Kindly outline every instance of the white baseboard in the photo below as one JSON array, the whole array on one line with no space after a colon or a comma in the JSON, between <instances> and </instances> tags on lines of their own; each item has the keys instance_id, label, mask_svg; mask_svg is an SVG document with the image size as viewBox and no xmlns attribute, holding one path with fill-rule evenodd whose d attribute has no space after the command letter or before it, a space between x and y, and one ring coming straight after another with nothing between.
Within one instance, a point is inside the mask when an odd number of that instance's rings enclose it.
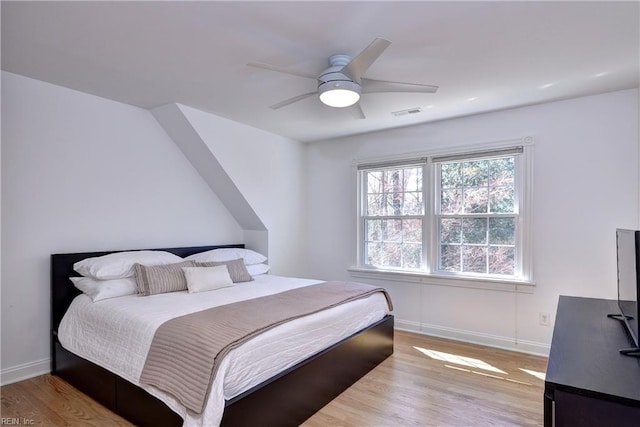
<instances>
[{"instance_id":1,"label":"white baseboard","mask_svg":"<svg viewBox=\"0 0 640 427\"><path fill-rule=\"evenodd\" d=\"M510 337L505 337L463 330L427 324L395 318L395 329L433 336L477 344L536 355L548 357L550 349L549 344L520 340L516 340Z\"/></svg>"},{"instance_id":2,"label":"white baseboard","mask_svg":"<svg viewBox=\"0 0 640 427\"><path fill-rule=\"evenodd\" d=\"M4 386L13 383L51 372L50 366L51 362L49 358L44 359L19 365L1 370L0 373L0 385Z\"/></svg>"}]
</instances>

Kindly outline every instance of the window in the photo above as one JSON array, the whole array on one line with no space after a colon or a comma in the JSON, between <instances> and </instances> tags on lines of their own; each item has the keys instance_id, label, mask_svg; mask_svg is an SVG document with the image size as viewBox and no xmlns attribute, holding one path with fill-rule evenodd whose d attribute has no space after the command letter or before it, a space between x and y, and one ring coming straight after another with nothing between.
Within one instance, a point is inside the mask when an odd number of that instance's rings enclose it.
<instances>
[{"instance_id":1,"label":"window","mask_svg":"<svg viewBox=\"0 0 640 427\"><path fill-rule=\"evenodd\" d=\"M374 266L413 269L419 269L422 263L422 257L423 227L425 210L423 188L423 165L418 165L411 166L376 169L364 172L363 177L366 196L366 200L363 225L366 231L364 244L365 264Z\"/></svg>"},{"instance_id":2,"label":"window","mask_svg":"<svg viewBox=\"0 0 640 427\"><path fill-rule=\"evenodd\" d=\"M513 276L515 272L515 241L517 221L517 210L515 204L515 156L436 163L436 194L439 196L435 214L437 227L438 255L437 271L467 273L475 273Z\"/></svg>"},{"instance_id":3,"label":"window","mask_svg":"<svg viewBox=\"0 0 640 427\"><path fill-rule=\"evenodd\" d=\"M391 270L454 277L465 277L525 281L530 279L527 257L526 233L527 169L524 146L518 146L460 154L428 157L395 162L373 163L359 166L359 267L375 270Z\"/></svg>"}]
</instances>

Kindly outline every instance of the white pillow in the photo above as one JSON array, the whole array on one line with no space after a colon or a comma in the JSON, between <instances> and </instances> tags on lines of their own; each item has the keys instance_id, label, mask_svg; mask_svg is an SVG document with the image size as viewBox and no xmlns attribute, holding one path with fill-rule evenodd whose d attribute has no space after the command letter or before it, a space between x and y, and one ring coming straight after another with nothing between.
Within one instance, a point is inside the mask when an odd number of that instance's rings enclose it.
<instances>
[{"instance_id":1,"label":"white pillow","mask_svg":"<svg viewBox=\"0 0 640 427\"><path fill-rule=\"evenodd\" d=\"M245 265L250 265L262 263L266 261L267 257L259 253L249 249L239 248L221 248L190 255L184 259L200 262L223 262L243 258Z\"/></svg>"},{"instance_id":2,"label":"white pillow","mask_svg":"<svg viewBox=\"0 0 640 427\"><path fill-rule=\"evenodd\" d=\"M234 284L231 278L226 265L218 265L220 266L206 267L183 267L182 269L184 272L187 283L188 292L193 293L213 290L231 286L235 285Z\"/></svg>"},{"instance_id":3,"label":"white pillow","mask_svg":"<svg viewBox=\"0 0 640 427\"><path fill-rule=\"evenodd\" d=\"M263 264L253 264L255 265L250 265L246 266L246 268L248 272L251 276L254 276L267 273L270 269L269 265Z\"/></svg>"},{"instance_id":4,"label":"white pillow","mask_svg":"<svg viewBox=\"0 0 640 427\"><path fill-rule=\"evenodd\" d=\"M160 265L176 263L184 260L181 257L165 251L127 251L123 252L118 252L98 257L88 258L75 263L73 267L76 272L83 276L103 280L129 277L133 277L135 273L133 266L137 263L144 265Z\"/></svg>"},{"instance_id":5,"label":"white pillow","mask_svg":"<svg viewBox=\"0 0 640 427\"><path fill-rule=\"evenodd\" d=\"M137 284L135 278L124 278L108 280L98 280L87 277L69 277L75 287L91 298L93 302L99 301L105 299L119 297L129 295L137 294Z\"/></svg>"}]
</instances>

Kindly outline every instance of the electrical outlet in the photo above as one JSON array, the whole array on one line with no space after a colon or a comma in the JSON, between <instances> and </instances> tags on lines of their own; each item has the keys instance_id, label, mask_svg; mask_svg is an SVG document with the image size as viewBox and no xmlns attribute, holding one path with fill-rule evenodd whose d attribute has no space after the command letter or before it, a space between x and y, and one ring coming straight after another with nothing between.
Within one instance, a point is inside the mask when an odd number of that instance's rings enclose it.
<instances>
[{"instance_id":1,"label":"electrical outlet","mask_svg":"<svg viewBox=\"0 0 640 427\"><path fill-rule=\"evenodd\" d=\"M550 326L550 314L548 313L544 313L540 312L539 315L539 324L543 326Z\"/></svg>"}]
</instances>

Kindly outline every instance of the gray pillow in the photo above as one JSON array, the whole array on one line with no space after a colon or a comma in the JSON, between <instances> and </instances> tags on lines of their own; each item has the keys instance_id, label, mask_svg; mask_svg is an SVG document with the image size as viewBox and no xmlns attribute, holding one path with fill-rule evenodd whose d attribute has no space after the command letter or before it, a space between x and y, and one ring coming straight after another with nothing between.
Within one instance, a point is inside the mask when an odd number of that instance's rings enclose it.
<instances>
[{"instance_id":1,"label":"gray pillow","mask_svg":"<svg viewBox=\"0 0 640 427\"><path fill-rule=\"evenodd\" d=\"M187 282L182 267L194 267L195 263L191 261L186 261L177 263L163 265L147 266L136 263L134 266L136 281L138 289L138 294L147 296L157 294L187 290Z\"/></svg>"},{"instance_id":2,"label":"gray pillow","mask_svg":"<svg viewBox=\"0 0 640 427\"><path fill-rule=\"evenodd\" d=\"M253 277L249 274L242 258L234 260L219 262L212 261L208 262L197 262L194 264L198 267L209 267L222 265L226 265L228 269L229 274L231 278L234 283L253 281Z\"/></svg>"}]
</instances>

